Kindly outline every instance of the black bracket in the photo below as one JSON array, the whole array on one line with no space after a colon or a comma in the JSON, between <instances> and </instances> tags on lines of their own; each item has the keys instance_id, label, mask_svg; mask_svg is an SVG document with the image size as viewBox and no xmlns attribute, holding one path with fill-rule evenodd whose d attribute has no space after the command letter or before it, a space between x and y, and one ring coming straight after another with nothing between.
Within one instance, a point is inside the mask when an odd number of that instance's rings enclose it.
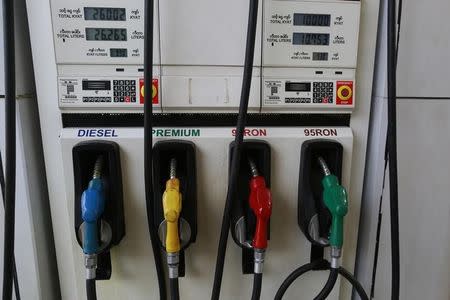
<instances>
[{"instance_id":1,"label":"black bracket","mask_svg":"<svg viewBox=\"0 0 450 300\"><path fill-rule=\"evenodd\" d=\"M324 247L328 247L328 236L331 224L331 216L328 210L323 203L323 193L322 180L324 176L318 161L319 156L323 157L326 161L332 173L341 181L343 152L343 148L340 143L333 141L321 139L305 141L301 149L299 182L298 195L298 225L308 240L312 243L311 248L311 261L315 261L323 258L324 254Z\"/></svg>"},{"instance_id":2,"label":"black bracket","mask_svg":"<svg viewBox=\"0 0 450 300\"><path fill-rule=\"evenodd\" d=\"M194 143L187 141L169 140L157 142L154 146L152 155L153 159L153 176L154 198L154 219L156 228L158 228L164 220L162 197L165 190L167 180L169 179L169 170L170 160L174 157L177 161L177 177L180 181L180 187L182 195L182 209L180 217L180 236L182 240L182 250L180 253L179 276L184 278L185 272L185 255L184 251L193 243L195 243L197 235L197 189L196 166L196 148ZM188 234L181 226L189 226L189 237L184 236ZM160 243L161 250L164 250L162 243Z\"/></svg>"},{"instance_id":3,"label":"black bracket","mask_svg":"<svg viewBox=\"0 0 450 300\"><path fill-rule=\"evenodd\" d=\"M249 205L249 201L250 189L249 184L252 177L248 161L249 157L253 159L261 175L265 178L267 186L270 188L271 173L271 149L269 144L265 141L253 140L246 140L243 144L238 177L237 192L233 198L232 209L232 213L230 229L232 237L236 244L242 248L242 270L243 274L253 274L254 270L254 250L243 244L243 241L251 241L254 235L256 226L256 218ZM230 168L233 154L234 142L230 144L229 156L230 158L229 162ZM270 240L270 225L269 223L268 234ZM244 226L239 231L239 227Z\"/></svg>"},{"instance_id":4,"label":"black bracket","mask_svg":"<svg viewBox=\"0 0 450 300\"><path fill-rule=\"evenodd\" d=\"M80 228L83 222L81 215L81 196L92 178L95 162L99 156L103 156L104 162L102 173L103 183L104 181L106 203L105 210L99 222L99 237L104 243L102 246L102 252L98 254L97 280L106 280L110 279L112 270L111 264L110 249L119 244L125 235L125 221L123 203L122 177L120 155L120 149L117 143L107 141L89 141L79 143L72 149L73 159L74 183L75 194L74 205L74 226L78 244L82 247ZM108 239L104 238L105 232L108 232Z\"/></svg>"}]
</instances>

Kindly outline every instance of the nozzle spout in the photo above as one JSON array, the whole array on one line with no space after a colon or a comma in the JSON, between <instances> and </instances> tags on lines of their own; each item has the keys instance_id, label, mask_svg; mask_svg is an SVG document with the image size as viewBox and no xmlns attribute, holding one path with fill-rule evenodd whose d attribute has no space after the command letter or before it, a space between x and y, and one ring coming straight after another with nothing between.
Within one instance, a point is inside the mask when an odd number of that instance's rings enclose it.
<instances>
[{"instance_id":1,"label":"nozzle spout","mask_svg":"<svg viewBox=\"0 0 450 300\"><path fill-rule=\"evenodd\" d=\"M318 159L318 161L320 165L325 176L327 176L331 175L331 172L326 162L323 157L319 156Z\"/></svg>"}]
</instances>

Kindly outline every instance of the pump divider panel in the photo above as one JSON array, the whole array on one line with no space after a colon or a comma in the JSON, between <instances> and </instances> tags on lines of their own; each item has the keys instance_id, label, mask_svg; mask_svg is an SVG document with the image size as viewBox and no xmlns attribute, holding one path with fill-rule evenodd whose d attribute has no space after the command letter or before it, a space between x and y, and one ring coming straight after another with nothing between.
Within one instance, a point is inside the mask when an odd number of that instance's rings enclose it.
<instances>
[{"instance_id":1,"label":"pump divider panel","mask_svg":"<svg viewBox=\"0 0 450 300\"><path fill-rule=\"evenodd\" d=\"M79 229L83 221L81 215L81 196L92 178L96 159L102 154L104 161L102 172L102 178L105 189L104 188L106 201L105 210L101 218L105 222L109 224L112 233L111 240L104 248L103 252L98 255L97 280L111 279L111 260L109 251L113 246L118 245L125 235L125 223L123 203L122 176L119 145L113 142L96 140L96 141L81 142L74 147L72 151L73 159L74 183L74 192L75 197L74 202L74 226L78 244L82 246L81 238L79 235ZM99 230L101 227L101 222L99 221Z\"/></svg>"},{"instance_id":2,"label":"pump divider panel","mask_svg":"<svg viewBox=\"0 0 450 300\"><path fill-rule=\"evenodd\" d=\"M285 114L263 113L250 113L248 116L247 126L270 127L303 127L326 126L330 127L345 126L350 126L350 114L346 113L336 114ZM143 113L62 113L63 128L96 128L113 127L117 128L122 127L143 127ZM153 127L236 127L237 113L172 113L168 114L162 113L155 113L153 116Z\"/></svg>"},{"instance_id":3,"label":"pump divider panel","mask_svg":"<svg viewBox=\"0 0 450 300\"><path fill-rule=\"evenodd\" d=\"M242 248L242 270L244 274L253 274L254 270L254 250L241 245L235 231L236 224L243 216L246 226L245 239L252 242L256 227L256 218L249 205L250 186L249 186L252 176L248 160L249 156L253 159L261 176L265 178L267 187L270 188L271 160L271 151L270 146L266 141L252 140L245 140L242 147L242 152L237 187L237 192L233 200L232 207L232 213L230 229L232 237L236 244ZM234 142L230 143L229 158L229 168L231 167L231 163L234 146ZM268 239L270 239L270 223L269 221L268 232Z\"/></svg>"},{"instance_id":4,"label":"pump divider panel","mask_svg":"<svg viewBox=\"0 0 450 300\"><path fill-rule=\"evenodd\" d=\"M322 139L308 140L302 144L300 162L300 167L298 201L298 225L308 240L312 243L311 254L311 262L323 258L325 245L318 242L317 238L328 238L331 222L331 216L328 210L323 203L323 193L322 180L324 176L323 172L318 162L318 157L321 156L325 159L332 174L338 177L341 182L343 150L342 145L338 142ZM310 232L310 227L314 218L318 218L318 226L317 230L318 236L312 236Z\"/></svg>"},{"instance_id":5,"label":"pump divider panel","mask_svg":"<svg viewBox=\"0 0 450 300\"><path fill-rule=\"evenodd\" d=\"M153 160L153 172L154 214L155 225L158 229L164 218L162 199L166 187L166 183L169 178L169 174L170 160L174 157L177 161L177 169L176 171L177 177L180 181L180 191L182 195L182 209L180 217L184 219L189 224L191 231L191 237L183 247L180 253L179 276L184 278L185 272L185 263L184 251L193 243L195 243L197 234L197 189L196 166L196 151L195 144L187 141L173 140L168 140L155 143L152 154ZM160 243L161 249L165 250L161 242Z\"/></svg>"}]
</instances>

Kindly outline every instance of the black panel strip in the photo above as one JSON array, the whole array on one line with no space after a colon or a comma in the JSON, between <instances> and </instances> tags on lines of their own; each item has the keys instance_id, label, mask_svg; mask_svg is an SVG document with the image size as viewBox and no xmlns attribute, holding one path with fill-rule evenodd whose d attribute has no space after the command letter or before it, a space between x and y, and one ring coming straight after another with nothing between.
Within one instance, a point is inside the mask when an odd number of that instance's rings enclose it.
<instances>
[{"instance_id":1,"label":"black panel strip","mask_svg":"<svg viewBox=\"0 0 450 300\"><path fill-rule=\"evenodd\" d=\"M450 97L432 97L423 96L419 97L415 96L398 96L397 99L414 100L450 100Z\"/></svg>"},{"instance_id":2,"label":"black panel strip","mask_svg":"<svg viewBox=\"0 0 450 300\"><path fill-rule=\"evenodd\" d=\"M282 127L287 126L293 127L308 126L350 126L350 114L250 114L248 120L248 126ZM92 114L72 114L64 113L62 119L64 128L83 127L143 127L143 114L136 113L116 114L104 113ZM166 127L229 127L236 126L237 114L229 113L224 114L154 114L154 122L153 126Z\"/></svg>"}]
</instances>

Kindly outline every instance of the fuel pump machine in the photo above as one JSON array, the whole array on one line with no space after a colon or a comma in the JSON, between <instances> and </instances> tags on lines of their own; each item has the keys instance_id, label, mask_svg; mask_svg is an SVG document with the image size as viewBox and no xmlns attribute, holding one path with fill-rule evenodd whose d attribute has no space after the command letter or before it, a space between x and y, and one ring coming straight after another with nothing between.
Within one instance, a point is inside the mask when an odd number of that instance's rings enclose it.
<instances>
[{"instance_id":1,"label":"fuel pump machine","mask_svg":"<svg viewBox=\"0 0 450 300\"><path fill-rule=\"evenodd\" d=\"M36 1L28 0L27 4L57 258L63 299L84 299L86 278L87 293L97 290L99 299L156 299L165 293L165 281L171 285L170 294L179 293L182 299L209 299L213 283L221 282L222 299L248 299L251 295L252 277L246 274L265 272L260 298L273 299L284 279L298 266L323 259L342 258L341 264L350 270L354 268L369 116L378 9L377 1L312 0L308 1L261 0L249 13L249 1L227 0L154 1L153 10L146 8L144 0L117 1L109 0L60 0ZM313 271L286 291L285 299L313 299L322 289L328 277L328 265L315 264ZM215 265L229 176L237 180L228 212L230 239L223 271ZM236 121L243 80L252 71L244 145L232 143L237 133ZM348 213L344 223L335 220L324 176L343 188ZM144 101L153 105L152 125L153 151L144 153ZM350 299L351 288L338 280L328 299ZM151 187L144 181L145 154L152 160ZM254 60L243 64L254 32ZM240 164L233 170L234 147L239 147ZM153 54L153 68L144 65L144 56ZM153 76L145 89L144 72ZM257 30L248 29L254 20ZM336 236L335 228L342 228Z\"/></svg>"}]
</instances>

